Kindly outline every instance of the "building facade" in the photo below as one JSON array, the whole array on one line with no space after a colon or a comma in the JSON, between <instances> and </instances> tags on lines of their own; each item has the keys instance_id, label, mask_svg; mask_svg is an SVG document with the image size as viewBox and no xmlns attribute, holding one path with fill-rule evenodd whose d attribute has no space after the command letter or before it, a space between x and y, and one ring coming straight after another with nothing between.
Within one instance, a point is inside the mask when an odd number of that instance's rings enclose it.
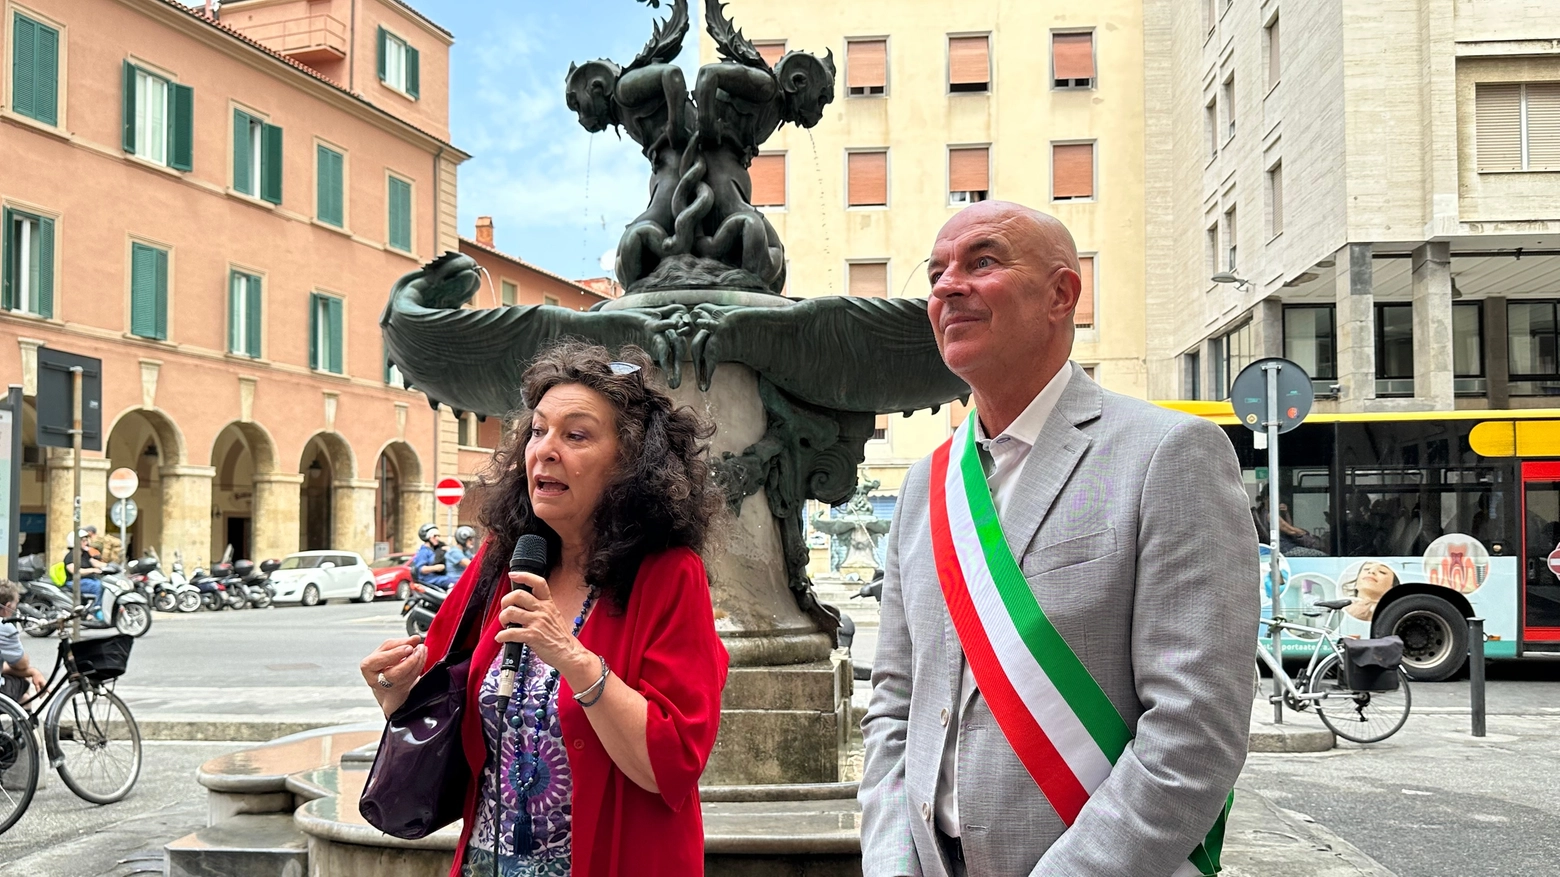
<instances>
[{"instance_id":1,"label":"building facade","mask_svg":"<svg viewBox=\"0 0 1560 877\"><path fill-rule=\"evenodd\" d=\"M1149 392L1154 398L1224 399L1233 376L1255 357L1288 356L1312 374L1320 410L1359 411L1549 407L1560 384L1556 313L1560 268L1560 18L1519 0L1390 0L1371 4L1280 0L1204 0L1197 6L1153 0L1147 3Z\"/></svg>"},{"instance_id":2,"label":"building facade","mask_svg":"<svg viewBox=\"0 0 1560 877\"><path fill-rule=\"evenodd\" d=\"M752 167L754 203L764 209L788 249L788 295L928 296L925 262L939 228L959 209L988 197L1019 202L1056 215L1073 231L1081 255L1084 293L1079 305L1074 358L1107 387L1142 397L1149 386L1144 366L1144 95L1141 3L1111 0L1080 6L983 0L953 4L925 0L871 0L847 4L781 4L733 0L726 11L771 63L788 49L834 55L836 98L815 129L783 128L767 141ZM867 476L881 482L875 497L886 501L896 494L910 465L944 441L964 414L958 404L938 412L880 418L877 438L868 444ZM704 63L716 60L708 38L700 46Z\"/></svg>"},{"instance_id":3,"label":"building facade","mask_svg":"<svg viewBox=\"0 0 1560 877\"><path fill-rule=\"evenodd\" d=\"M433 510L432 484L441 473L441 419L387 367L377 324L391 283L435 255L459 247L455 225L456 171L467 155L448 142L448 55L453 36L397 0L229 0L217 18L169 0L3 0L0 90L0 206L3 210L4 299L0 317L0 374L24 387L23 550L63 554L72 522L72 454L32 445L40 346L102 359L102 450L83 453L82 523L107 526L105 476L119 466L137 471L139 516L128 529L132 550L180 551L187 566L206 563L231 543L237 556L276 557L301 548L406 549Z\"/></svg>"}]
</instances>

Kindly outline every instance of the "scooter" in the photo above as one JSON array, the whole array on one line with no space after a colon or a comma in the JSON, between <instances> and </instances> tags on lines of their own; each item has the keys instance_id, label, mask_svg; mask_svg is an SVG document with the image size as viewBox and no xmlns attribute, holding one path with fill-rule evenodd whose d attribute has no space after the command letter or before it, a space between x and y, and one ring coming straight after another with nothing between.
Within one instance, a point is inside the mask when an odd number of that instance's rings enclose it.
<instances>
[{"instance_id":1,"label":"scooter","mask_svg":"<svg viewBox=\"0 0 1560 877\"><path fill-rule=\"evenodd\" d=\"M410 585L411 593L403 605L401 614L406 618L406 630L409 635L417 635L426 634L437 612L448 595L448 589L433 585L413 581Z\"/></svg>"},{"instance_id":2,"label":"scooter","mask_svg":"<svg viewBox=\"0 0 1560 877\"><path fill-rule=\"evenodd\" d=\"M112 628L133 637L140 637L148 631L152 623L151 607L146 598L135 590L123 576L120 566L110 564L102 570L99 579L101 594L97 611L86 614L81 623L84 628L98 630ZM50 636L62 625L69 622L75 601L69 592L47 580L27 581L25 596L27 610L22 610L24 631L33 636ZM84 596L83 602L91 599Z\"/></svg>"}]
</instances>

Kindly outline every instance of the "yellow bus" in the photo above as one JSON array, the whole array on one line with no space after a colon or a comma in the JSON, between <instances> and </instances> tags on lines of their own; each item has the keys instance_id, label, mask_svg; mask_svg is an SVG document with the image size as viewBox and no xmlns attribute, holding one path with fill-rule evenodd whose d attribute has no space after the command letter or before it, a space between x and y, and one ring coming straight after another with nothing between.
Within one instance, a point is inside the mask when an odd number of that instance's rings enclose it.
<instances>
[{"instance_id":1,"label":"yellow bus","mask_svg":"<svg viewBox=\"0 0 1560 877\"><path fill-rule=\"evenodd\" d=\"M1287 616L1323 599L1352 598L1339 630L1346 634L1403 637L1406 668L1414 679L1441 680L1458 673L1467 655L1468 617L1485 618L1486 654L1502 658L1560 651L1560 408L1527 410L1317 414L1280 439L1281 612ZM1228 402L1161 402L1222 425L1240 462L1260 543L1270 539L1267 499L1267 451L1254 448L1254 433L1238 422ZM1269 612L1271 586L1263 566L1264 613ZM1298 652L1309 644L1285 644Z\"/></svg>"}]
</instances>

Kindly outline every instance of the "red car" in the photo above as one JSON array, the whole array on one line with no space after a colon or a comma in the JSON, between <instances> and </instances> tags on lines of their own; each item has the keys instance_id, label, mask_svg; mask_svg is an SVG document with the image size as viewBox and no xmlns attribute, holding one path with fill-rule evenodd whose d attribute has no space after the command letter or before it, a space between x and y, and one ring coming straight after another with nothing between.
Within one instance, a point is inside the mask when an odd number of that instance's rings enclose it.
<instances>
[{"instance_id":1,"label":"red car","mask_svg":"<svg viewBox=\"0 0 1560 877\"><path fill-rule=\"evenodd\" d=\"M376 597L393 596L398 600L403 601L410 595L412 579L409 563L414 555L410 553L402 553L389 555L372 561L369 565L374 575L375 591Z\"/></svg>"}]
</instances>

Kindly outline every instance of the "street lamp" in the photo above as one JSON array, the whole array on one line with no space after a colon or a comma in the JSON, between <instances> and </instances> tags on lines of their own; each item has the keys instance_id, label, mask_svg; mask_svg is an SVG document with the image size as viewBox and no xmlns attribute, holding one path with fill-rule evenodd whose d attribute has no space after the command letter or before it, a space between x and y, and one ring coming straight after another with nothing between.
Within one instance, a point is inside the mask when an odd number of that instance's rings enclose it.
<instances>
[{"instance_id":1,"label":"street lamp","mask_svg":"<svg viewBox=\"0 0 1560 877\"><path fill-rule=\"evenodd\" d=\"M1220 284L1235 284L1238 291L1243 291L1252 284L1250 281L1241 277L1230 271L1215 273L1210 279L1215 283Z\"/></svg>"}]
</instances>

